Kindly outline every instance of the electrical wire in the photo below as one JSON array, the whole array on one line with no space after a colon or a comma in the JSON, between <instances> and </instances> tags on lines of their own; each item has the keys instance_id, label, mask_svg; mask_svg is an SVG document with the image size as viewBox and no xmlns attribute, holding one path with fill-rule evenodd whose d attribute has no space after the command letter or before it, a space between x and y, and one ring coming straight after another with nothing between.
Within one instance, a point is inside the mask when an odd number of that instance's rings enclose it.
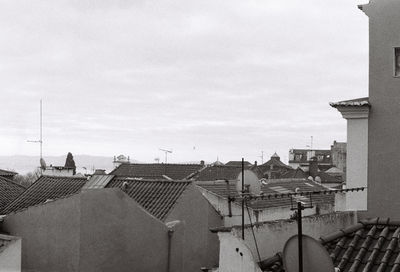
<instances>
[{"instance_id":1,"label":"electrical wire","mask_svg":"<svg viewBox=\"0 0 400 272\"><path fill-rule=\"evenodd\" d=\"M255 246L256 248L259 261L260 263L261 261L261 259L259 250L257 241L255 235L254 231L251 217L249 209L247 202L248 201L245 201L245 205L247 210L249 219L252 232L253 237L255 244Z\"/></svg>"}]
</instances>

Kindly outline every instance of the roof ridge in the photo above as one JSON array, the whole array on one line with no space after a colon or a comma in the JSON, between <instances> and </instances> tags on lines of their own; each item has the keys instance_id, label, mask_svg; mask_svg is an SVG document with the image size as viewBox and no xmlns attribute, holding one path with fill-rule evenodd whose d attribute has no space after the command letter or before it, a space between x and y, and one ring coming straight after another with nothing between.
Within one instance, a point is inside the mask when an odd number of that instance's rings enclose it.
<instances>
[{"instance_id":1,"label":"roof ridge","mask_svg":"<svg viewBox=\"0 0 400 272\"><path fill-rule=\"evenodd\" d=\"M153 179L145 179L129 177L122 177L114 176L114 179L117 180L122 180L140 182L152 182L157 183L155 182L164 183L169 183L173 184L178 183L192 183L192 181L190 180L171 180Z\"/></svg>"},{"instance_id":2,"label":"roof ridge","mask_svg":"<svg viewBox=\"0 0 400 272\"><path fill-rule=\"evenodd\" d=\"M14 185L16 185L26 190L28 188L10 179L3 177L5 176L0 176L0 179L4 179L5 181L10 183Z\"/></svg>"},{"instance_id":3,"label":"roof ridge","mask_svg":"<svg viewBox=\"0 0 400 272\"><path fill-rule=\"evenodd\" d=\"M62 176L46 175L42 175L37 179L39 179L43 177L50 178L54 178L69 179L87 179L87 177L77 176Z\"/></svg>"}]
</instances>

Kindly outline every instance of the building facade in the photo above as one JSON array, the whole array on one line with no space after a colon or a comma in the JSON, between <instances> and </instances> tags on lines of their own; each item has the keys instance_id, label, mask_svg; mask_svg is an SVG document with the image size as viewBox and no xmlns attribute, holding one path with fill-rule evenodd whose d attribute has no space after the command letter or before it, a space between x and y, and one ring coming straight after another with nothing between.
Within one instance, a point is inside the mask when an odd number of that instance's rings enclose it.
<instances>
[{"instance_id":1,"label":"building facade","mask_svg":"<svg viewBox=\"0 0 400 272\"><path fill-rule=\"evenodd\" d=\"M399 31L400 27L400 1L394 0L371 0L369 3L358 7L369 17L369 102L371 106L368 121L368 214L372 216L399 218L400 200L398 196L400 188L399 177L400 147L398 138L400 134L400 123L398 119L400 115L400 41Z\"/></svg>"}]
</instances>

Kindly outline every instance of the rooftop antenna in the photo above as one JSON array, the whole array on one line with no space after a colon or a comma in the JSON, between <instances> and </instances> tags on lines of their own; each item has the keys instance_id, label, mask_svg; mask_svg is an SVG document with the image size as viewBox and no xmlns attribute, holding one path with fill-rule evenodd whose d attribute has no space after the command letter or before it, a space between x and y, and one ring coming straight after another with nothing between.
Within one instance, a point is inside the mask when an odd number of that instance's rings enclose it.
<instances>
[{"instance_id":1,"label":"rooftop antenna","mask_svg":"<svg viewBox=\"0 0 400 272\"><path fill-rule=\"evenodd\" d=\"M40 139L38 140L28 140L27 142L35 143L39 143L40 145L40 160L41 166L43 166L43 163L41 162L44 162L42 155L43 136L42 131L42 99L40 99ZM42 169L42 167L40 168Z\"/></svg>"},{"instance_id":2,"label":"rooftop antenna","mask_svg":"<svg viewBox=\"0 0 400 272\"><path fill-rule=\"evenodd\" d=\"M262 165L264 162L264 151L261 151L261 156L259 156L261 159L262 164L261 162Z\"/></svg>"},{"instance_id":3,"label":"rooftop antenna","mask_svg":"<svg viewBox=\"0 0 400 272\"><path fill-rule=\"evenodd\" d=\"M172 153L172 150L162 149L160 148L158 149L164 152L165 152L165 163L167 163L167 159L168 153Z\"/></svg>"}]
</instances>

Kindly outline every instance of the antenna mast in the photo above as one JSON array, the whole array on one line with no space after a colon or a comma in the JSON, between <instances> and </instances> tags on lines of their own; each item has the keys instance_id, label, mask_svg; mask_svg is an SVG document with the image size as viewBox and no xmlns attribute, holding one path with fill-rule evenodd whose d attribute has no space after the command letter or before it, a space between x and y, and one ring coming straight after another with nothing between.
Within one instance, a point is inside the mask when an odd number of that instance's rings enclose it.
<instances>
[{"instance_id":1,"label":"antenna mast","mask_svg":"<svg viewBox=\"0 0 400 272\"><path fill-rule=\"evenodd\" d=\"M258 156L261 158L261 162L263 162L260 164L264 164L264 151L261 151L261 156Z\"/></svg>"},{"instance_id":2,"label":"antenna mast","mask_svg":"<svg viewBox=\"0 0 400 272\"><path fill-rule=\"evenodd\" d=\"M28 140L27 142L35 143L39 143L40 145L40 159L42 159L42 153L43 141L42 124L43 126L42 119L42 99L40 99L40 139L38 140Z\"/></svg>"},{"instance_id":3,"label":"antenna mast","mask_svg":"<svg viewBox=\"0 0 400 272\"><path fill-rule=\"evenodd\" d=\"M167 157L168 153L172 153L172 150L162 149L160 148L158 149L164 152L165 152L165 163L167 163Z\"/></svg>"}]
</instances>

